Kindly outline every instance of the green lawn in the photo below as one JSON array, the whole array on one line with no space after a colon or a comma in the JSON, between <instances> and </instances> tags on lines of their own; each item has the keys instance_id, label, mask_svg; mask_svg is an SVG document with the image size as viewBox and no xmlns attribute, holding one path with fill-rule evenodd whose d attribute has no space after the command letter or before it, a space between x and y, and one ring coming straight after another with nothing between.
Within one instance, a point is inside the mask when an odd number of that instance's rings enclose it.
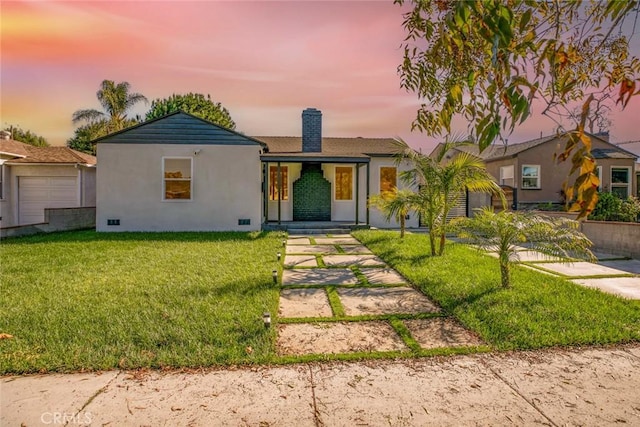
<instances>
[{"instance_id":1,"label":"green lawn","mask_svg":"<svg viewBox=\"0 0 640 427\"><path fill-rule=\"evenodd\" d=\"M275 253L281 249L281 237L274 233L99 233L84 231L3 240L0 249L2 279L0 285L0 333L12 334L14 338L0 340L0 373L174 366L200 366L268 361L274 354L275 330L265 330L262 321L263 311L277 312L278 288L273 285L271 271L278 266Z\"/></svg>"},{"instance_id":2,"label":"green lawn","mask_svg":"<svg viewBox=\"0 0 640 427\"><path fill-rule=\"evenodd\" d=\"M276 321L279 288L272 283L271 271L279 266L275 254L282 249L279 233L99 233L83 231L4 240L0 246L0 332L14 337L0 340L0 374L15 373L153 367L196 367L220 364L287 362L310 360L396 357L395 352L330 356L277 357L275 353L275 328L264 329L261 313L269 310ZM463 245L448 244L445 257L430 257L427 236L411 234L401 241L397 232L357 231L356 236L455 317L497 349L528 349L559 345L601 344L640 340L640 301L628 301L575 285L563 279L516 267L512 289L501 289L497 261ZM338 313L342 308L332 287L328 295ZM394 316L390 321L402 336L403 324ZM416 350L402 354L402 358L430 354Z\"/></svg>"},{"instance_id":3,"label":"green lawn","mask_svg":"<svg viewBox=\"0 0 640 427\"><path fill-rule=\"evenodd\" d=\"M520 267L514 268L512 289L501 289L498 261L464 245L448 243L444 257L430 257L428 236L420 234L409 234L402 242L397 231L354 231L355 236L371 249L374 253L386 261L466 326L475 331L489 343L499 349L534 349L548 346L569 345L604 344L640 340L640 301L629 301L591 289L582 287L565 280Z\"/></svg>"}]
</instances>

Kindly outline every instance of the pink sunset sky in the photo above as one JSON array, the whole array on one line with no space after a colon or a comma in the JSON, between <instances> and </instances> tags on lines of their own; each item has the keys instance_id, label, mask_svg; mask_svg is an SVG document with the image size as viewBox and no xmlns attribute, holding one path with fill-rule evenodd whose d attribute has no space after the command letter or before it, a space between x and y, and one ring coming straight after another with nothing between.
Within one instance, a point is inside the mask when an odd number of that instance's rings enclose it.
<instances>
[{"instance_id":1,"label":"pink sunset sky","mask_svg":"<svg viewBox=\"0 0 640 427\"><path fill-rule=\"evenodd\" d=\"M113 1L22 2L2 0L1 5L1 72L0 117L2 126L13 124L45 136L52 144L61 145L73 135L72 112L82 108L100 108L95 95L101 80L128 81L134 92L140 92L152 100L176 93L197 92L208 94L228 108L240 131L248 135L301 135L301 111L308 106L323 110L323 136L401 137L415 147L429 150L436 142L410 130L419 101L416 96L401 89L396 70L402 59L402 9L390 1L251 1L220 2L216 1ZM638 95L622 113L616 109L612 115L611 139L615 142L639 139L640 99ZM554 122L537 115L518 128L508 140L515 143L553 133ZM631 48L638 57L640 42L636 35ZM143 115L149 106L142 106L133 112ZM465 132L465 126L460 122L458 131Z\"/></svg>"}]
</instances>

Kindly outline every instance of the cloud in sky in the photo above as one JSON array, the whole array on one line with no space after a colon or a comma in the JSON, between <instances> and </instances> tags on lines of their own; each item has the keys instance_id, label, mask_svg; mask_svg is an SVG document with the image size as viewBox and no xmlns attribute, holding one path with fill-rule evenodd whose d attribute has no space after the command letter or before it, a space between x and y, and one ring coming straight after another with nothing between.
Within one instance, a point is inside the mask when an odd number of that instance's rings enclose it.
<instances>
[{"instance_id":1,"label":"cloud in sky","mask_svg":"<svg viewBox=\"0 0 640 427\"><path fill-rule=\"evenodd\" d=\"M418 146L433 145L425 137L409 132L419 103L415 95L402 91L396 69L402 58L401 44L404 38L401 9L390 1L299 2L137 1L105 1L31 2L3 1L0 6L2 27L0 115L3 124L16 124L41 134L56 144L63 144L73 133L71 114L79 108L99 108L95 93L102 80L129 81L134 91L144 93L150 100L190 91L208 94L228 108L241 131L251 135L300 135L300 111L309 106L323 110L324 134L328 136L400 136ZM614 116L613 137L620 139L639 139L634 124L640 109L640 101L635 98L624 113ZM553 132L553 122L537 117L524 124L509 140L515 142ZM143 114L147 107L140 107L136 113Z\"/></svg>"}]
</instances>

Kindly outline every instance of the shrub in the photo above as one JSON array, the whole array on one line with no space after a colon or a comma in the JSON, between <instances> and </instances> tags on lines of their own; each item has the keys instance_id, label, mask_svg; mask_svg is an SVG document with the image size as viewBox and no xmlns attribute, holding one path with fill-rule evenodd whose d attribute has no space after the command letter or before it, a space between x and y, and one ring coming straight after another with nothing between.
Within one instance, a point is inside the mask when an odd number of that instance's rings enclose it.
<instances>
[{"instance_id":1,"label":"shrub","mask_svg":"<svg viewBox=\"0 0 640 427\"><path fill-rule=\"evenodd\" d=\"M607 221L636 222L639 214L640 214L640 201L636 198L632 196L624 200L609 192L599 193L599 198L596 207L588 218L594 220Z\"/></svg>"}]
</instances>

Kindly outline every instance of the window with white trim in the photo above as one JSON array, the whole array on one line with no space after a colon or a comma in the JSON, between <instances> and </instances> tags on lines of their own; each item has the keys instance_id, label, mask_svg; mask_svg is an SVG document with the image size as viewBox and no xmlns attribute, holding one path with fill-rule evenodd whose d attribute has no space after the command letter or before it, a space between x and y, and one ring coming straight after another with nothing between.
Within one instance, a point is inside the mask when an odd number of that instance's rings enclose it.
<instances>
[{"instance_id":1,"label":"window with white trim","mask_svg":"<svg viewBox=\"0 0 640 427\"><path fill-rule=\"evenodd\" d=\"M509 166L504 166L500 167L500 185L504 185L513 187L514 185L514 165L507 165Z\"/></svg>"},{"instance_id":2,"label":"window with white trim","mask_svg":"<svg viewBox=\"0 0 640 427\"><path fill-rule=\"evenodd\" d=\"M522 182L521 189L540 189L540 165L522 165Z\"/></svg>"},{"instance_id":3,"label":"window with white trim","mask_svg":"<svg viewBox=\"0 0 640 427\"><path fill-rule=\"evenodd\" d=\"M347 167L335 166L335 200L340 201L353 200L353 167Z\"/></svg>"},{"instance_id":4,"label":"window with white trim","mask_svg":"<svg viewBox=\"0 0 640 427\"><path fill-rule=\"evenodd\" d=\"M631 167L611 167L611 193L616 195L622 199L626 199L630 196L631 171Z\"/></svg>"},{"instance_id":5,"label":"window with white trim","mask_svg":"<svg viewBox=\"0 0 640 427\"><path fill-rule=\"evenodd\" d=\"M168 158L163 158L163 200L192 200L192 158Z\"/></svg>"}]
</instances>

